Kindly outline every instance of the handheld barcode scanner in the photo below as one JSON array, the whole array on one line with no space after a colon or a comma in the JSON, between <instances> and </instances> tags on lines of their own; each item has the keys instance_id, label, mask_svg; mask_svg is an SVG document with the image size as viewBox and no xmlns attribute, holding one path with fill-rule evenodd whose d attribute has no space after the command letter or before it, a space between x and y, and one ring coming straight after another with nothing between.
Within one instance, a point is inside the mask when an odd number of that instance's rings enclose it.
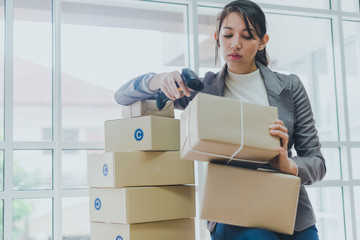
<instances>
[{"instance_id":1,"label":"handheld barcode scanner","mask_svg":"<svg viewBox=\"0 0 360 240\"><path fill-rule=\"evenodd\" d=\"M195 72L188 68L183 68L182 71L181 76L186 86L190 88L195 91L201 91L204 87L203 83L202 82ZM169 99L160 89L159 91L159 95L156 101L157 108L160 110L162 110L166 104L166 103ZM179 91L182 91L180 87L176 81L175 83Z\"/></svg>"}]
</instances>

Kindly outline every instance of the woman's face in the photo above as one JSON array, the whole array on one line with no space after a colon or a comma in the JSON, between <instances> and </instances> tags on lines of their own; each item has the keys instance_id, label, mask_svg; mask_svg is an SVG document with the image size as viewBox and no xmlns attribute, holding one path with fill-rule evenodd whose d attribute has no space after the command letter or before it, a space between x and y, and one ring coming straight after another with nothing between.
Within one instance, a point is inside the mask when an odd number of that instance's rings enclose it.
<instances>
[{"instance_id":1,"label":"woman's face","mask_svg":"<svg viewBox=\"0 0 360 240\"><path fill-rule=\"evenodd\" d=\"M262 40L257 36L256 32L253 27L249 21L249 26L255 38L251 38L246 28L245 22L240 14L233 12L226 17L222 23L219 36L217 36L215 32L215 38L219 38L220 47L220 51L223 58L227 64L230 71L234 73L241 74L251 73L257 69L255 62L255 56L258 51L264 48L268 40L268 35L265 35Z\"/></svg>"}]
</instances>

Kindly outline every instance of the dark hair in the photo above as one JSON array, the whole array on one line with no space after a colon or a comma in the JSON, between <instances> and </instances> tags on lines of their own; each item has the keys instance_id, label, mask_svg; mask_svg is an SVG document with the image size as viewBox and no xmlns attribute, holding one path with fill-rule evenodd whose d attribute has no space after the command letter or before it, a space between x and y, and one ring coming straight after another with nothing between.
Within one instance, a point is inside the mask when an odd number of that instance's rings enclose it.
<instances>
[{"instance_id":1,"label":"dark hair","mask_svg":"<svg viewBox=\"0 0 360 240\"><path fill-rule=\"evenodd\" d=\"M250 28L250 24L253 26L259 38L262 39L266 33L266 20L265 15L261 8L255 3L251 1L247 0L235 0L224 7L222 11L218 14L216 27L217 37L215 49L215 64L217 61L218 57L219 37L222 24L225 18L231 13L235 12L241 14L246 26L248 33L253 39L254 37ZM263 50L259 50L256 55L255 60L266 66L269 64L268 55L266 51L266 46Z\"/></svg>"}]
</instances>

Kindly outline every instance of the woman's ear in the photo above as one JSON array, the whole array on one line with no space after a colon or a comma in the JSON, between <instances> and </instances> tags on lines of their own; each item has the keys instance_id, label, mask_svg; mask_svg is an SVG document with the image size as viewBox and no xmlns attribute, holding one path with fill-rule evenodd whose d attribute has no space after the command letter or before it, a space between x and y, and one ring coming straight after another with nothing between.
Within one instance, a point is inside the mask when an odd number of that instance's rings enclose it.
<instances>
[{"instance_id":1,"label":"woman's ear","mask_svg":"<svg viewBox=\"0 0 360 240\"><path fill-rule=\"evenodd\" d=\"M269 39L269 35L267 34L265 34L261 40L260 43L259 49L260 51L264 49L265 48L267 43L268 43Z\"/></svg>"},{"instance_id":2,"label":"woman's ear","mask_svg":"<svg viewBox=\"0 0 360 240\"><path fill-rule=\"evenodd\" d=\"M214 31L214 38L217 43L218 47L220 45L219 42L218 35L217 31Z\"/></svg>"}]
</instances>

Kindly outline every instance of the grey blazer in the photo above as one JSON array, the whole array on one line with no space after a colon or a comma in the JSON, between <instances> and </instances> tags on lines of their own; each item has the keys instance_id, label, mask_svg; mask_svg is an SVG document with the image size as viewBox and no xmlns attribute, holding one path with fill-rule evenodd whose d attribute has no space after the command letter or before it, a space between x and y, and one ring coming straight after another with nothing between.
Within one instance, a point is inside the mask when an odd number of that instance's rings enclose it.
<instances>
[{"instance_id":1,"label":"grey blazer","mask_svg":"<svg viewBox=\"0 0 360 240\"><path fill-rule=\"evenodd\" d=\"M298 167L298 175L301 179L301 185L295 227L295 231L301 231L315 224L316 221L314 212L304 185L309 185L319 181L323 178L326 172L325 161L320 150L320 145L309 99L304 87L299 78L295 75L287 75L274 72L258 62L256 62L264 81L270 105L278 107L279 117L288 129L289 138L288 147L288 154L290 158L294 160ZM151 99L155 99L157 95L146 90L146 82L154 75L150 73L141 76L130 81L121 87L115 94L115 98L118 103L124 105L128 105L138 100ZM225 76L227 72L226 64L219 73L207 72L202 80L205 86L202 92L219 96L223 96L224 84ZM175 101L175 107L183 110L197 93L191 91L191 96L182 98ZM212 222L208 222L208 228L211 233L216 223ZM294 146L298 156L292 156L291 150Z\"/></svg>"}]
</instances>

